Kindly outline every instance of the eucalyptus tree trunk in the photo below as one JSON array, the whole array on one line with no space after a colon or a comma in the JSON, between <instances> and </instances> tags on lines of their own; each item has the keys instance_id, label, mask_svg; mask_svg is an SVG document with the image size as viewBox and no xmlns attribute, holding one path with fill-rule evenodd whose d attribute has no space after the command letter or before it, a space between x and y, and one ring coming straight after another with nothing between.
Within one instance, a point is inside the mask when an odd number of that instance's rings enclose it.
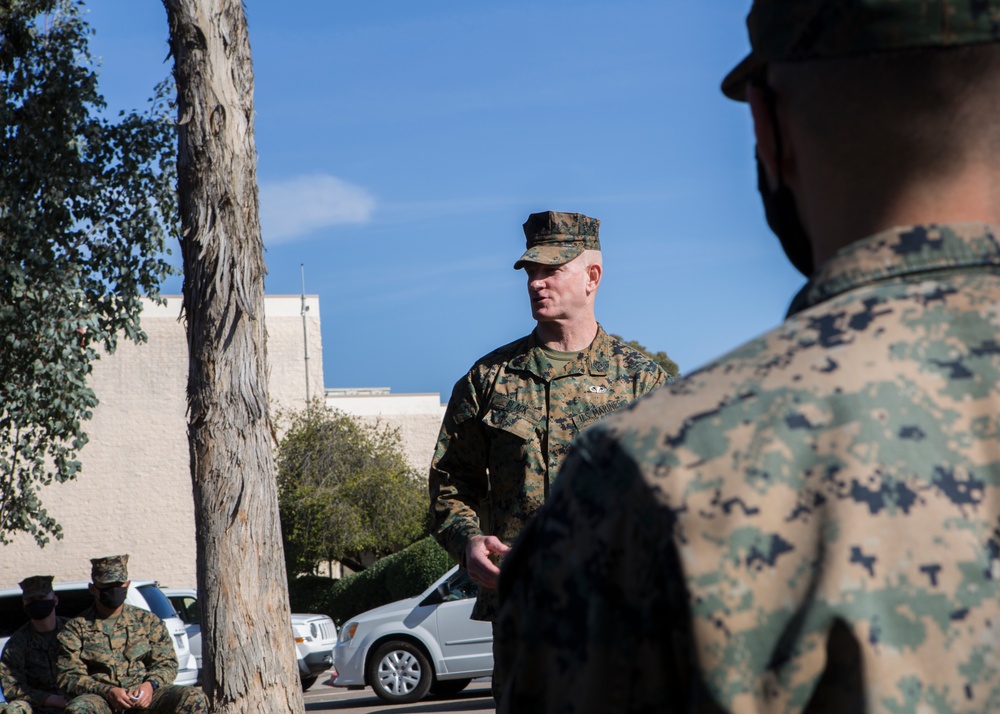
<instances>
[{"instance_id":1,"label":"eucalyptus tree trunk","mask_svg":"<svg viewBox=\"0 0 1000 714\"><path fill-rule=\"evenodd\" d=\"M268 403L263 290L265 268L259 221L253 118L253 72L246 21L240 0L165 0L178 93L178 182L184 269L184 300L189 348L189 437L197 532L197 575L202 621L204 687L214 712L271 714L304 710L291 631Z\"/></svg>"}]
</instances>

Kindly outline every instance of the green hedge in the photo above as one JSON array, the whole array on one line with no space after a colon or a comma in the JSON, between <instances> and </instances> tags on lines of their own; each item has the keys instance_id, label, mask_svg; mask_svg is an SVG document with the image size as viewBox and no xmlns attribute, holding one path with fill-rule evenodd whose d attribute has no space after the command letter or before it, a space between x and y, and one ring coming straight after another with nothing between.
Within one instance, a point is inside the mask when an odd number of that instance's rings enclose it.
<instances>
[{"instance_id":1,"label":"green hedge","mask_svg":"<svg viewBox=\"0 0 1000 714\"><path fill-rule=\"evenodd\" d=\"M301 576L288 583L292 612L319 613L327 614L340 626L354 615L382 605L419 594L454 565L454 560L430 537L426 537L401 551L377 561L365 571L339 579L316 576Z\"/></svg>"}]
</instances>

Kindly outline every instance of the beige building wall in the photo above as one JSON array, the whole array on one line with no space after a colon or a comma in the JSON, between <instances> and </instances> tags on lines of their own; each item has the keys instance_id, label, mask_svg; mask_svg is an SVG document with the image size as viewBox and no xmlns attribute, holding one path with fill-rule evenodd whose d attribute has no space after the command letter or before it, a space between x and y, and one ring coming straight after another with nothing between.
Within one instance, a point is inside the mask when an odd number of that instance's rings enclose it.
<instances>
[{"instance_id":1,"label":"beige building wall","mask_svg":"<svg viewBox=\"0 0 1000 714\"><path fill-rule=\"evenodd\" d=\"M326 390L326 407L337 409L358 418L361 422L372 423L381 422L399 430L405 455L411 467L426 478L446 407L442 405L439 393L427 393L391 394L389 388L368 388L356 389L332 388Z\"/></svg>"},{"instance_id":2,"label":"beige building wall","mask_svg":"<svg viewBox=\"0 0 1000 714\"><path fill-rule=\"evenodd\" d=\"M184 586L195 584L195 542L186 417L187 348L184 322L179 321L181 297L169 296L165 307L146 302L141 321L149 341L139 346L122 340L115 355L105 356L94 365L91 383L100 401L92 421L84 425L91 439L80 453L83 468L77 480L44 488L41 495L48 512L63 526L64 537L39 549L31 537L18 536L12 544L0 547L0 586L13 586L29 574L53 574L57 580L89 580L89 558L129 552L131 577L156 579L167 585ZM271 408L302 408L306 402L306 369L301 297L297 296L270 296L265 298ZM318 296L307 296L306 331L308 338L309 387L311 395L323 397L322 351Z\"/></svg>"}]
</instances>

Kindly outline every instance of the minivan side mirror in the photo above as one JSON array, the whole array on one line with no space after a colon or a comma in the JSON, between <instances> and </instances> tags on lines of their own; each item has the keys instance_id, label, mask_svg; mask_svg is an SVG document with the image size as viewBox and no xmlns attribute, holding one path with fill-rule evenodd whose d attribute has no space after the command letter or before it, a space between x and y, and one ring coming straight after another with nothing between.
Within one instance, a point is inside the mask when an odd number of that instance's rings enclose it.
<instances>
[{"instance_id":1,"label":"minivan side mirror","mask_svg":"<svg viewBox=\"0 0 1000 714\"><path fill-rule=\"evenodd\" d=\"M446 601L450 594L450 587L446 581L438 584L434 591L430 593L420 602L420 606L436 605Z\"/></svg>"}]
</instances>

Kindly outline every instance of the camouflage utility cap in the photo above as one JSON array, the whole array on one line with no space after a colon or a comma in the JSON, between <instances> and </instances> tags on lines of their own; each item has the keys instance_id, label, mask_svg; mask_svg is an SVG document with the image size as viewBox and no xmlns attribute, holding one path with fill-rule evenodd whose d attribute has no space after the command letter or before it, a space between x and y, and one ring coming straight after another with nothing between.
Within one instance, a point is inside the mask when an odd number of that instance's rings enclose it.
<instances>
[{"instance_id":1,"label":"camouflage utility cap","mask_svg":"<svg viewBox=\"0 0 1000 714\"><path fill-rule=\"evenodd\" d=\"M19 583L22 590L22 596L26 598L37 595L45 595L53 592L53 576L47 576L37 575L26 578Z\"/></svg>"},{"instance_id":2,"label":"camouflage utility cap","mask_svg":"<svg viewBox=\"0 0 1000 714\"><path fill-rule=\"evenodd\" d=\"M121 583L128 581L127 564L129 556L126 554L120 555L91 559L92 567L91 581L96 584Z\"/></svg>"},{"instance_id":3,"label":"camouflage utility cap","mask_svg":"<svg viewBox=\"0 0 1000 714\"><path fill-rule=\"evenodd\" d=\"M935 47L952 47L997 42L1000 38L1000 0L754 0L747 22L752 49L750 55L726 76L722 84L722 92L731 99L745 101L746 83L769 63L865 55L887 51Z\"/></svg>"},{"instance_id":4,"label":"camouflage utility cap","mask_svg":"<svg viewBox=\"0 0 1000 714\"><path fill-rule=\"evenodd\" d=\"M600 221L578 213L571 213L549 211L531 214L523 225L527 249L514 265L514 269L521 269L528 262L556 265L566 263L580 255L585 250L601 250L598 234Z\"/></svg>"}]
</instances>

